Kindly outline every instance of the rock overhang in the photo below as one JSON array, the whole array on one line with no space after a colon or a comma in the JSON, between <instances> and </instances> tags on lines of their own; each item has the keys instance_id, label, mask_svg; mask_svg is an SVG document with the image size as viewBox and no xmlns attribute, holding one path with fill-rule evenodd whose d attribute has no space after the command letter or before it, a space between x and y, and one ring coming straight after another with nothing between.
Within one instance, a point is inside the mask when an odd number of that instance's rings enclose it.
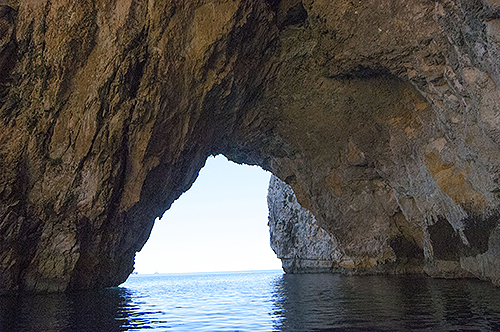
<instances>
[{"instance_id":1,"label":"rock overhang","mask_svg":"<svg viewBox=\"0 0 500 332\"><path fill-rule=\"evenodd\" d=\"M7 2L0 8L0 168L0 278L2 291L55 291L92 288L120 284L132 270L134 253L146 242L155 219L192 184L208 155L221 153L240 163L258 164L291 185L301 205L314 214L319 225L336 240L348 268L375 268L391 262L401 262L415 250L427 274L450 276L472 275L498 283L498 146L498 42L496 6L488 1L287 1L250 2L240 1L183 2L149 1L110 3L98 1L74 2L62 1Z\"/></svg>"}]
</instances>

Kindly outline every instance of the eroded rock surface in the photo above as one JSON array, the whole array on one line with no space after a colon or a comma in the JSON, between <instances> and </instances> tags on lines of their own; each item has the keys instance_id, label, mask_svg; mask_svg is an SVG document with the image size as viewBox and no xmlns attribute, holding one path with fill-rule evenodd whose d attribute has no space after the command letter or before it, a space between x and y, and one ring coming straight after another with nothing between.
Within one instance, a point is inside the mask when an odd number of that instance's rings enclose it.
<instances>
[{"instance_id":1,"label":"eroded rock surface","mask_svg":"<svg viewBox=\"0 0 500 332\"><path fill-rule=\"evenodd\" d=\"M288 273L315 273L334 272L336 267L345 261L335 238L320 227L311 212L300 206L291 187L274 176L271 176L267 198L269 211L270 246L282 262L283 270Z\"/></svg>"},{"instance_id":2,"label":"eroded rock surface","mask_svg":"<svg viewBox=\"0 0 500 332\"><path fill-rule=\"evenodd\" d=\"M268 192L268 196L270 240L271 247L281 261L283 269L286 273L339 273L351 275L378 274L419 274L424 273L423 255L418 247L408 247L405 256L401 254L393 259L381 264L374 261L360 262L358 258L348 256L339 244L333 234L330 234L320 227L313 214L299 204L291 187L276 177L271 176ZM397 237L392 240L392 245L402 245L401 240Z\"/></svg>"},{"instance_id":3,"label":"eroded rock surface","mask_svg":"<svg viewBox=\"0 0 500 332\"><path fill-rule=\"evenodd\" d=\"M235 162L261 165L291 186L300 204L312 212L320 226L335 239L341 255L352 259L352 268L375 269L403 262L418 261L429 275L456 277L473 275L500 284L500 238L498 220L500 160L499 97L500 7L495 0L368 0L198 1L134 0L116 1L2 0L0 9L0 291L60 291L118 285L132 272L134 255L147 240L154 221L192 184L208 155L222 153Z\"/></svg>"}]
</instances>

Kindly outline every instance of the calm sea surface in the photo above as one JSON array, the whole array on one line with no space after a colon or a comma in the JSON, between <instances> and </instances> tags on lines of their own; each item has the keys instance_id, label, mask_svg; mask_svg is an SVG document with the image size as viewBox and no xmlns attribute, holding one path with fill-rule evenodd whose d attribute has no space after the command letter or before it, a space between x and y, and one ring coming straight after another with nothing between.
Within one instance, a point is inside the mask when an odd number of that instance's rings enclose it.
<instances>
[{"instance_id":1,"label":"calm sea surface","mask_svg":"<svg viewBox=\"0 0 500 332\"><path fill-rule=\"evenodd\" d=\"M440 280L421 277L400 277L388 276L352 277L324 274L300 275L285 275L280 271L254 271L246 272L151 275L133 275L122 287L107 289L100 292L10 297L0 297L0 331L141 331L151 329L162 331L328 331L334 330L427 331L500 331L500 289L487 283L473 280Z\"/></svg>"}]
</instances>

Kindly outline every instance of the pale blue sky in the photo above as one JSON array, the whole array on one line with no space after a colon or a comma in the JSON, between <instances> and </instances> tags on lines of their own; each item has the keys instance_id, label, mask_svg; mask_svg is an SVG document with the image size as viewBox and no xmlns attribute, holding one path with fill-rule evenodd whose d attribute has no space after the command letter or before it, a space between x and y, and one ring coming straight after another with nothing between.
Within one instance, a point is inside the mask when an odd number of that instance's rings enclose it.
<instances>
[{"instance_id":1,"label":"pale blue sky","mask_svg":"<svg viewBox=\"0 0 500 332\"><path fill-rule=\"evenodd\" d=\"M256 166L240 165L230 162L223 156L209 158L192 187L180 197L155 225L148 241L142 250L136 255L135 271L139 273L170 273L281 269L281 263L269 246L269 232L267 224L268 211L266 197L270 174Z\"/></svg>"}]
</instances>

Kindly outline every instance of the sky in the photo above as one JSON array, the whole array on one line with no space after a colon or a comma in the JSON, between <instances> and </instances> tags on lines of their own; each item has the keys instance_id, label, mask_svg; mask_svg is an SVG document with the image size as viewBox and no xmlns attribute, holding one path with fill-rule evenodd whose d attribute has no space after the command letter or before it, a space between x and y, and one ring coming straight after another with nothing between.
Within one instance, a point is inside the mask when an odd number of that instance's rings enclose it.
<instances>
[{"instance_id":1,"label":"sky","mask_svg":"<svg viewBox=\"0 0 500 332\"><path fill-rule=\"evenodd\" d=\"M281 262L269 246L269 230L267 224L268 211L267 206L267 190L271 174L256 166L239 165L229 161L222 155L208 159L192 187L180 197L162 217L156 221L149 239L141 251L135 255L135 272L141 274L257 270L281 269Z\"/></svg>"}]
</instances>

